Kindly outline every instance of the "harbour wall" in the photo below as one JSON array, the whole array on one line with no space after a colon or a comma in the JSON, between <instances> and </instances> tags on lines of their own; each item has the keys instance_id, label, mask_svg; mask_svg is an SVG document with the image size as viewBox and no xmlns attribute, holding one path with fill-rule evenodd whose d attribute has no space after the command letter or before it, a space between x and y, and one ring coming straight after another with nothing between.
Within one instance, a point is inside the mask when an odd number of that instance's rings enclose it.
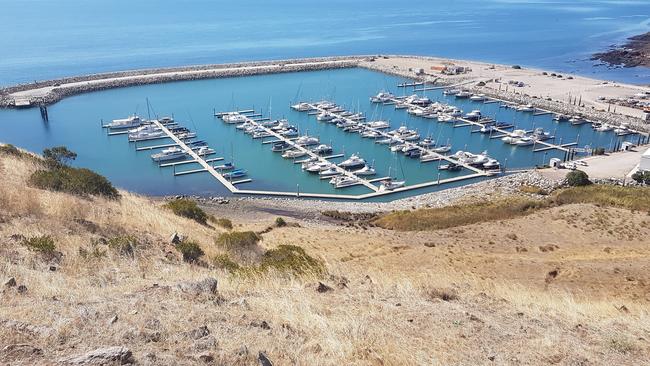
<instances>
[{"instance_id":1,"label":"harbour wall","mask_svg":"<svg viewBox=\"0 0 650 366\"><path fill-rule=\"evenodd\" d=\"M0 89L0 108L11 108L16 107L16 100L20 99L29 102L27 106L42 104L48 105L56 102L65 97L82 93L114 88L179 81L245 76L274 73L293 72L357 67L359 62L373 56L349 56L345 57L331 57L265 61L207 65L201 65L180 67L134 70L69 77L16 85ZM43 93L29 93L44 88L50 89Z\"/></svg>"}]
</instances>

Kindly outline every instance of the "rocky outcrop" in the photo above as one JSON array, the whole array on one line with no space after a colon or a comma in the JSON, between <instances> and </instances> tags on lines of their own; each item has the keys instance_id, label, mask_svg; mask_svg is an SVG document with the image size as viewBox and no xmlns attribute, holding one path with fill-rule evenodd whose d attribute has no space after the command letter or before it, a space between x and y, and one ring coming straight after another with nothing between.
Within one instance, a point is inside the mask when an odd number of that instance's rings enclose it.
<instances>
[{"instance_id":1,"label":"rocky outcrop","mask_svg":"<svg viewBox=\"0 0 650 366\"><path fill-rule=\"evenodd\" d=\"M612 47L609 51L594 54L591 60L600 60L612 66L634 67L643 66L650 67L650 32L628 38L628 42L620 47Z\"/></svg>"},{"instance_id":2,"label":"rocky outcrop","mask_svg":"<svg viewBox=\"0 0 650 366\"><path fill-rule=\"evenodd\" d=\"M207 278L200 281L195 281L181 282L176 285L177 289L184 293L192 295L211 294L215 294L217 291L218 280L214 278Z\"/></svg>"}]
</instances>

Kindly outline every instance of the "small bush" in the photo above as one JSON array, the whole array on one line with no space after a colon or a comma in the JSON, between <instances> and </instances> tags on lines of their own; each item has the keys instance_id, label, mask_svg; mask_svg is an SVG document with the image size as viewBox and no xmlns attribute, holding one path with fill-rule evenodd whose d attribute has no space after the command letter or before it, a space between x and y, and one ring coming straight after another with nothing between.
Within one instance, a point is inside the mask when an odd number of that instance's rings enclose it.
<instances>
[{"instance_id":1,"label":"small bush","mask_svg":"<svg viewBox=\"0 0 650 366\"><path fill-rule=\"evenodd\" d=\"M56 147L48 148L43 150L43 156L48 164L53 167L56 167L62 165L66 165L71 160L75 160L78 155L74 152L69 150L64 146L58 146Z\"/></svg>"},{"instance_id":2,"label":"small bush","mask_svg":"<svg viewBox=\"0 0 650 366\"><path fill-rule=\"evenodd\" d=\"M98 259L102 259L106 256L106 252L101 250L97 246L93 246L91 250L81 247L79 248L78 252L80 256L81 257L86 260Z\"/></svg>"},{"instance_id":3,"label":"small bush","mask_svg":"<svg viewBox=\"0 0 650 366\"><path fill-rule=\"evenodd\" d=\"M591 183L588 176L584 171L579 170L575 170L568 173L567 173L566 177L567 183L569 186L576 187L590 185Z\"/></svg>"},{"instance_id":4,"label":"small bush","mask_svg":"<svg viewBox=\"0 0 650 366\"><path fill-rule=\"evenodd\" d=\"M204 255L204 252L196 242L190 241L183 241L176 245L176 249L181 253L185 262L192 263L198 261L200 257Z\"/></svg>"},{"instance_id":5,"label":"small bush","mask_svg":"<svg viewBox=\"0 0 650 366\"><path fill-rule=\"evenodd\" d=\"M227 230L231 230L233 228L233 224L231 220L226 218L216 218L212 216L211 215L210 220L218 226L227 229Z\"/></svg>"},{"instance_id":6,"label":"small bush","mask_svg":"<svg viewBox=\"0 0 650 366\"><path fill-rule=\"evenodd\" d=\"M120 255L133 257L136 248L138 244L137 240L132 236L117 236L119 237L114 237L108 240L107 244L110 249L114 251Z\"/></svg>"},{"instance_id":7,"label":"small bush","mask_svg":"<svg viewBox=\"0 0 650 366\"><path fill-rule=\"evenodd\" d=\"M174 214L191 219L203 225L206 225L208 216L197 204L195 201L187 199L176 199L171 201L163 206L171 210Z\"/></svg>"},{"instance_id":8,"label":"small bush","mask_svg":"<svg viewBox=\"0 0 650 366\"><path fill-rule=\"evenodd\" d=\"M40 253L49 255L54 253L56 250L56 246L53 239L47 235L42 235L44 236L39 236L27 238L24 239L22 243L25 246L29 249Z\"/></svg>"},{"instance_id":9,"label":"small bush","mask_svg":"<svg viewBox=\"0 0 650 366\"><path fill-rule=\"evenodd\" d=\"M286 221L281 217L277 217L275 220L275 225L278 227L283 227L287 225Z\"/></svg>"},{"instance_id":10,"label":"small bush","mask_svg":"<svg viewBox=\"0 0 650 366\"><path fill-rule=\"evenodd\" d=\"M115 199L119 198L119 193L106 178L88 169L82 168L74 168L66 166L61 166L48 170L39 170L33 173L29 180L30 185L40 189L63 192L83 196L93 195L94 196L102 196L111 199Z\"/></svg>"},{"instance_id":11,"label":"small bush","mask_svg":"<svg viewBox=\"0 0 650 366\"><path fill-rule=\"evenodd\" d=\"M605 148L601 147L598 147L593 150L593 155L604 155L605 153Z\"/></svg>"},{"instance_id":12,"label":"small bush","mask_svg":"<svg viewBox=\"0 0 650 366\"><path fill-rule=\"evenodd\" d=\"M632 179L638 183L643 184L650 185L650 171L637 171L632 175Z\"/></svg>"},{"instance_id":13,"label":"small bush","mask_svg":"<svg viewBox=\"0 0 650 366\"><path fill-rule=\"evenodd\" d=\"M432 300L439 299L447 302L456 300L459 298L455 290L447 288L434 288L427 291L427 297Z\"/></svg>"},{"instance_id":14,"label":"small bush","mask_svg":"<svg viewBox=\"0 0 650 366\"><path fill-rule=\"evenodd\" d=\"M240 265L232 260L227 254L221 254L214 256L212 260L212 264L217 268L226 270L230 272L234 272L240 269Z\"/></svg>"},{"instance_id":15,"label":"small bush","mask_svg":"<svg viewBox=\"0 0 650 366\"><path fill-rule=\"evenodd\" d=\"M23 152L13 145L9 144L3 144L5 145L0 145L0 153L1 155L5 155L17 157L22 157L27 154Z\"/></svg>"},{"instance_id":16,"label":"small bush","mask_svg":"<svg viewBox=\"0 0 650 366\"><path fill-rule=\"evenodd\" d=\"M297 274L320 274L324 272L324 266L320 261L308 255L301 247L293 245L279 245L276 249L272 249L263 254L260 266L260 270L266 270L273 269L282 272Z\"/></svg>"},{"instance_id":17,"label":"small bush","mask_svg":"<svg viewBox=\"0 0 650 366\"><path fill-rule=\"evenodd\" d=\"M254 232L250 231L241 232L235 231L236 232L222 233L214 242L219 246L227 250L232 251L236 251L244 249L251 249L255 247L257 243L261 240L260 236Z\"/></svg>"}]
</instances>

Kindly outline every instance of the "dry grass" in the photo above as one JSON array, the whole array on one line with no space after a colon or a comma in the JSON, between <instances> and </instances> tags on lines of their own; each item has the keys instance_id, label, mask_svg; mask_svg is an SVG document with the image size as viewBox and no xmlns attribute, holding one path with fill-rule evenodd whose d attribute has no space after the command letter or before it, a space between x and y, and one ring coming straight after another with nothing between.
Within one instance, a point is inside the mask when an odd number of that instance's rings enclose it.
<instances>
[{"instance_id":1,"label":"dry grass","mask_svg":"<svg viewBox=\"0 0 650 366\"><path fill-rule=\"evenodd\" d=\"M5 179L0 180L0 277L14 277L29 290L19 295L14 289L5 290L0 308L0 345L27 343L42 349L44 355L2 360L11 364L44 364L105 345L123 345L130 348L140 364L202 364L197 355L207 352L215 356L215 364L242 365L256 364L257 353L264 350L277 365L532 364L600 364L635 365L649 363L647 336L650 326L647 308L648 259L646 214L618 209L568 205L531 213L523 201L508 213L501 202L500 222L472 224L476 216L463 220L464 209L451 209L451 219L444 219L442 211L429 218L465 223L466 227L419 232L395 232L377 228L361 229L304 221L265 233L260 244L277 262L304 256L293 249L288 257L285 249L294 244L318 260L323 272L300 277L275 266L245 277L238 273L237 265L213 240L226 230L210 228L170 212L149 199L121 191L122 200L87 199L33 189L23 184L34 167L28 162L0 156L0 168ZM166 240L176 230L198 242L206 253L203 258L217 267L187 264ZM60 260L48 261L9 237L18 233L27 237L50 235L63 255ZM219 278L219 294L191 296L175 289L179 282L200 280L209 277ZM225 207L218 215L229 214L243 232L266 226L273 216L250 221ZM627 222L632 239L606 235L607 225L619 225L613 217ZM211 333L196 340L189 332L205 325ZM542 253L534 248L557 243L557 250ZM547 284L545 275L556 267L560 273ZM332 288L328 292L317 292L318 281ZM132 236L138 243L125 250ZM527 252L514 251L514 246L529 248ZM505 239L505 233L518 233L511 239ZM117 322L108 323L117 314Z\"/></svg>"}]
</instances>

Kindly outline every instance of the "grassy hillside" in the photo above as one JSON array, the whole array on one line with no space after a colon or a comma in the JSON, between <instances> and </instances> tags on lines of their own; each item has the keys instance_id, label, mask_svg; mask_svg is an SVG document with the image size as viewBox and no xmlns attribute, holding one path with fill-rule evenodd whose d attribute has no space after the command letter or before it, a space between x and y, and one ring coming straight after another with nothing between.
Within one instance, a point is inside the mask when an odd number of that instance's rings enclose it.
<instances>
[{"instance_id":1,"label":"grassy hillside","mask_svg":"<svg viewBox=\"0 0 650 366\"><path fill-rule=\"evenodd\" d=\"M31 175L43 167L39 159L2 153L0 159L0 274L3 285L0 310L0 364L52 364L102 347L119 346L130 349L130 359L140 364L257 364L261 354L276 365L529 364L569 364L636 365L650 363L648 303L650 216L644 211L588 204L586 198L544 208L524 203L512 205L509 215L498 201L477 207L455 208L435 213L435 221L446 220L455 224L440 224L436 230L404 232L315 221L278 220L272 215L228 205L197 207L187 203L171 204L119 190L119 199L46 190L29 185ZM185 236L185 246L171 244L170 237L175 231ZM184 254L196 255L197 260L184 260ZM478 222L475 217L492 217Z\"/></svg>"}]
</instances>

